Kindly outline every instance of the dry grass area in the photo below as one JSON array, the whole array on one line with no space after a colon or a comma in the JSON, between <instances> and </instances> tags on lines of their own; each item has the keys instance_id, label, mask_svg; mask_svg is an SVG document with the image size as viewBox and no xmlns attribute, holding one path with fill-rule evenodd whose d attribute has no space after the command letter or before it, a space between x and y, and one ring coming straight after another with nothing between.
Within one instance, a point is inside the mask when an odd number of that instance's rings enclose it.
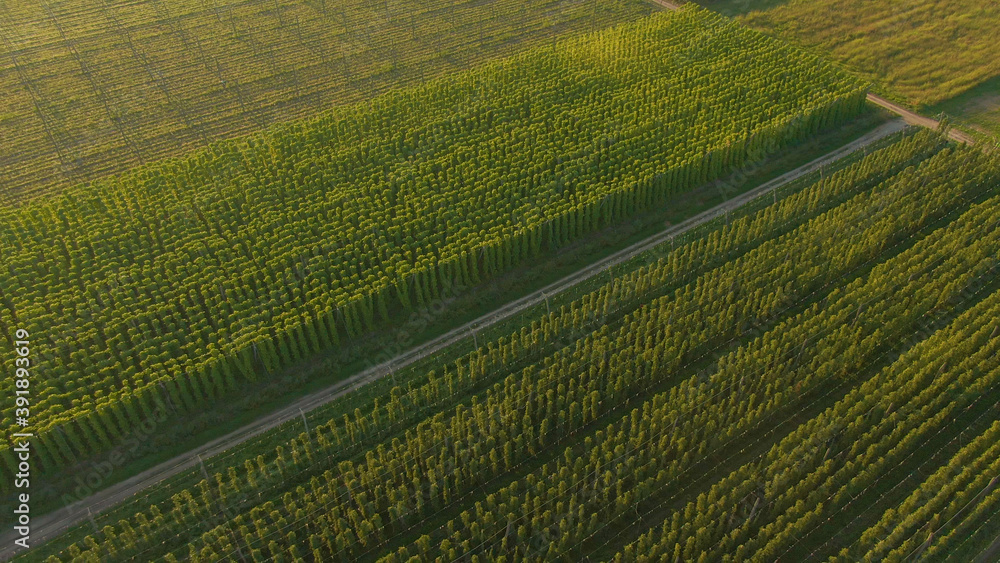
<instances>
[{"instance_id":1,"label":"dry grass area","mask_svg":"<svg viewBox=\"0 0 1000 563\"><path fill-rule=\"evenodd\" d=\"M1000 0L792 0L764 11L752 11L741 17L744 23L826 53L832 58L879 84L886 93L915 107L932 106L955 97L1000 74L1000 58L997 54L997 46L1000 42Z\"/></svg>"},{"instance_id":2,"label":"dry grass area","mask_svg":"<svg viewBox=\"0 0 1000 563\"><path fill-rule=\"evenodd\" d=\"M954 118L958 124L971 133L980 137L988 144L995 144L1000 142L1000 76L983 83L955 98L948 100L929 109L932 113L943 113Z\"/></svg>"}]
</instances>

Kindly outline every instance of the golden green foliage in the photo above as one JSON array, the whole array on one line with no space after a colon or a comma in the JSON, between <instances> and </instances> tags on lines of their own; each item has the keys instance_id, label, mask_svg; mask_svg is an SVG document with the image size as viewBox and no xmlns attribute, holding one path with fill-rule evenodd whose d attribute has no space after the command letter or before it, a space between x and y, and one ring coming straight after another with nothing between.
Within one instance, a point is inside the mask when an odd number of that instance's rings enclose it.
<instances>
[{"instance_id":1,"label":"golden green foliage","mask_svg":"<svg viewBox=\"0 0 1000 563\"><path fill-rule=\"evenodd\" d=\"M996 290L1000 239L1000 160L973 147L947 147L936 133L923 131L893 143L779 200L765 196L763 205L697 236L653 250L644 262L545 313L541 311L476 350L371 398L364 410L330 411L306 432L270 437L269 447L246 447L220 458L217 472L185 485L156 504L130 499L134 512L81 539L60 538L48 561L212 561L236 559L247 561L615 561L827 561L898 561L918 552L970 561L996 537L988 524L1000 508L1000 428L994 403L1000 384L1000 291Z\"/></svg>"},{"instance_id":2,"label":"golden green foliage","mask_svg":"<svg viewBox=\"0 0 1000 563\"><path fill-rule=\"evenodd\" d=\"M995 51L1000 38L1000 2L979 0L828 0L792 0L771 10L751 12L742 18L744 22L756 28L827 52L835 59L883 85L889 92L915 105L931 105L956 96L1000 73L1000 60Z\"/></svg>"},{"instance_id":3,"label":"golden green foliage","mask_svg":"<svg viewBox=\"0 0 1000 563\"><path fill-rule=\"evenodd\" d=\"M45 350L31 365L46 377L33 390L32 415L47 468L58 468L107 448L159 407L195 408L236 389L239 382L265 377L363 335L397 311L407 313L441 297L445 287L473 285L638 213L802 138L856 116L864 108L865 88L859 81L797 50L702 9L684 9L543 47L468 71L239 140L215 143L206 149L0 212L0 253L7 271L0 279L0 336L17 326L46 339ZM0 380L0 406L6 421L14 416L13 380Z\"/></svg>"},{"instance_id":4,"label":"golden green foliage","mask_svg":"<svg viewBox=\"0 0 1000 563\"><path fill-rule=\"evenodd\" d=\"M104 0L44 0L40 2L0 2L0 146L0 201L9 201L124 170L138 164L183 153L214 140L248 133L334 105L363 99L396 86L457 69L534 44L545 43L551 36L574 31L588 31L644 15L652 11L643 0L495 0L488 2L457 2L453 0L169 0L143 0L123 3Z\"/></svg>"}]
</instances>

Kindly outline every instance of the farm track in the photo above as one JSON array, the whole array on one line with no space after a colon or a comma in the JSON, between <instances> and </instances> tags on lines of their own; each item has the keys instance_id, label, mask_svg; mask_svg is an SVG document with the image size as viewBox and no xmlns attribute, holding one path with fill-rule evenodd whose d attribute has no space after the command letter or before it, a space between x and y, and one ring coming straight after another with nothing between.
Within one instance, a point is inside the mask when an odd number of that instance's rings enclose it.
<instances>
[{"instance_id":1,"label":"farm track","mask_svg":"<svg viewBox=\"0 0 1000 563\"><path fill-rule=\"evenodd\" d=\"M903 107L873 94L869 93L866 98L871 102L897 114L903 118L908 124L920 126L936 130L940 127L940 122L936 120L922 116ZM956 129L953 128L949 130L948 135L952 140L970 145L974 144L974 139L970 136Z\"/></svg>"},{"instance_id":2,"label":"farm track","mask_svg":"<svg viewBox=\"0 0 1000 563\"><path fill-rule=\"evenodd\" d=\"M663 8L668 10L673 11L680 9L680 5L670 2L666 0L651 0L651 2Z\"/></svg>"},{"instance_id":3,"label":"farm track","mask_svg":"<svg viewBox=\"0 0 1000 563\"><path fill-rule=\"evenodd\" d=\"M563 291L603 273L610 267L623 263L691 229L727 213L752 200L905 128L904 120L895 120L884 124L860 138L781 176L613 254L526 296L508 303L496 310L420 345L384 363L374 366L315 393L302 398L243 427L169 460L65 508L33 520L32 543L38 546L87 520L90 514L96 516L146 489L199 464L199 459L212 457L312 410L378 379L438 352L469 336L472 331L493 325L531 307L544 303L547 296ZM0 560L7 560L15 555L12 533L2 535L3 546L0 550Z\"/></svg>"}]
</instances>

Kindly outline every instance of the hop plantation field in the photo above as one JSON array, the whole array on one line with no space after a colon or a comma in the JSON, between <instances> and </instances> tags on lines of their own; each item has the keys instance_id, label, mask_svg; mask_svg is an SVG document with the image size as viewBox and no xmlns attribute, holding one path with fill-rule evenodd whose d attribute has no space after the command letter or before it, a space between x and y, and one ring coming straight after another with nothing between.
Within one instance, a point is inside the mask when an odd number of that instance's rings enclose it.
<instances>
[{"instance_id":1,"label":"hop plantation field","mask_svg":"<svg viewBox=\"0 0 1000 563\"><path fill-rule=\"evenodd\" d=\"M44 343L34 363L47 376L32 389L37 454L45 471L63 468L111 447L154 411L189 412L240 387L364 334L389 319L435 299L448 285L471 285L556 250L580 236L658 204L754 159L856 115L863 107L864 86L809 56L704 10L691 8L533 50L513 58L238 141L215 143L208 149L0 212L0 247L11 272L0 280L0 324L24 327ZM2 405L6 421L15 408L8 392ZM2 451L8 471L14 458Z\"/></svg>"},{"instance_id":2,"label":"hop plantation field","mask_svg":"<svg viewBox=\"0 0 1000 563\"><path fill-rule=\"evenodd\" d=\"M370 396L350 414L332 404L307 432L229 454L206 480L173 490L171 499L141 507L95 533L46 545L49 561L300 560L332 561L715 560L972 560L990 545L1000 526L1000 445L1000 353L1000 160L977 149L949 146L938 133L907 132L853 162L749 208L693 237L662 247L519 325L463 357L401 380L400 385Z\"/></svg>"},{"instance_id":3,"label":"hop plantation field","mask_svg":"<svg viewBox=\"0 0 1000 563\"><path fill-rule=\"evenodd\" d=\"M7 204L166 157L180 155L215 140L244 134L341 104L370 98L374 94L546 42L561 34L598 29L648 14L651 8L642 0L495 0L488 2L458 2L454 0L169 0L110 2L103 0L45 0L30 2L0 1L0 89L5 97L0 113L0 202Z\"/></svg>"},{"instance_id":4,"label":"hop plantation field","mask_svg":"<svg viewBox=\"0 0 1000 563\"><path fill-rule=\"evenodd\" d=\"M756 8L740 20L757 29L783 37L822 53L881 85L889 95L916 107L934 105L955 97L1000 74L1000 57L996 57L996 45L1000 43L1000 3L994 0L890 0L880 1L858 0L792 0L776 3L733 0L706 0L703 5L727 12L743 13Z\"/></svg>"},{"instance_id":5,"label":"hop plantation field","mask_svg":"<svg viewBox=\"0 0 1000 563\"><path fill-rule=\"evenodd\" d=\"M29 333L30 391L15 392L28 376L0 378L0 414L6 435L30 430L31 547L12 542L26 484L14 484L20 461L9 440L0 443L1 558L32 562L495 562L990 561L1000 556L1000 153L996 144L1000 111L1000 3L996 0L708 0L682 6L638 0L45 0L0 2L0 332L4 348ZM976 137L947 130L956 120Z\"/></svg>"}]
</instances>

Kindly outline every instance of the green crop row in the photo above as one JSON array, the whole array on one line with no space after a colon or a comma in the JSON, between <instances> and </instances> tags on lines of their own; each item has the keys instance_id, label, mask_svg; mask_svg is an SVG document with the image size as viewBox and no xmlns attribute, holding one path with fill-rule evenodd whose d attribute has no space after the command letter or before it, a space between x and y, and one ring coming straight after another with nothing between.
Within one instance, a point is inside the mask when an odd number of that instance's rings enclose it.
<instances>
[{"instance_id":1,"label":"green crop row","mask_svg":"<svg viewBox=\"0 0 1000 563\"><path fill-rule=\"evenodd\" d=\"M513 58L240 141L214 144L207 150L0 213L0 249L11 272L0 280L0 329L25 328L39 344L33 367L46 377L35 382L31 410L41 468L52 471L109 448L156 411L185 412L227 395L246 381L268 376L365 334L398 313L425 306L455 284L471 286L719 176L752 159L857 114L864 105L864 87L822 63L707 11L691 8L541 48ZM11 392L1 408L6 420L14 409Z\"/></svg>"},{"instance_id":2,"label":"green crop row","mask_svg":"<svg viewBox=\"0 0 1000 563\"><path fill-rule=\"evenodd\" d=\"M828 386L853 386L887 348L917 333L922 319L983 298L973 289L995 279L999 241L995 222L1000 171L995 160L971 149L943 149L936 135L909 136L800 192L737 221L716 235L665 252L661 260L609 284L436 372L421 386L394 390L371 410L317 425L271 455L249 459L155 507L66 549L64 556L92 559L315 559L522 559L581 558L612 531L631 528L636 507L662 502L703 458L724 452L782 413L801 411L805 400ZM815 456L816 477L781 445L768 452L777 484L764 490L776 525L763 527L759 518L743 522L752 489L731 476L718 484L736 492L703 495L660 525L626 546L618 557L631 558L652 549L696 560L699 554L778 553L799 528L813 526L825 504L795 502L820 494L812 485L835 468ZM859 420L846 446L863 461L842 465L841 476L820 491L833 495L840 483L859 479L856 468L890 456L884 449L867 449L864 439L892 443L864 414L881 397L902 387L880 375L854 392L837 409ZM974 365L996 355L980 345L993 328L979 328L995 295L955 321L956 335L943 331L933 338L963 340L953 353ZM962 394L969 371L961 365L943 372L934 361L919 377L906 372L895 378L940 377L935 385L959 385L933 403L967 405L979 392ZM816 420L785 440L816 455L811 434L829 426ZM899 360L900 370L923 356L923 343ZM923 389L918 381L898 391L913 394ZM886 428L902 433L907 427L887 421ZM720 353L707 371L696 366ZM848 502L851 492L835 494L837 502ZM919 403L900 412L924 413ZM799 484L788 469L804 472ZM761 335L743 342L747 332Z\"/></svg>"},{"instance_id":3,"label":"green crop row","mask_svg":"<svg viewBox=\"0 0 1000 563\"><path fill-rule=\"evenodd\" d=\"M165 158L182 155L218 140L257 132L279 123L312 116L331 107L364 100L388 90L475 66L479 63L547 43L558 36L601 29L647 15L652 8L641 0L495 0L488 2L429 0L371 2L367 0L142 0L124 3L101 0L33 1L0 4L0 89L3 93L0 132L5 147L0 162L0 204L20 202Z\"/></svg>"}]
</instances>

